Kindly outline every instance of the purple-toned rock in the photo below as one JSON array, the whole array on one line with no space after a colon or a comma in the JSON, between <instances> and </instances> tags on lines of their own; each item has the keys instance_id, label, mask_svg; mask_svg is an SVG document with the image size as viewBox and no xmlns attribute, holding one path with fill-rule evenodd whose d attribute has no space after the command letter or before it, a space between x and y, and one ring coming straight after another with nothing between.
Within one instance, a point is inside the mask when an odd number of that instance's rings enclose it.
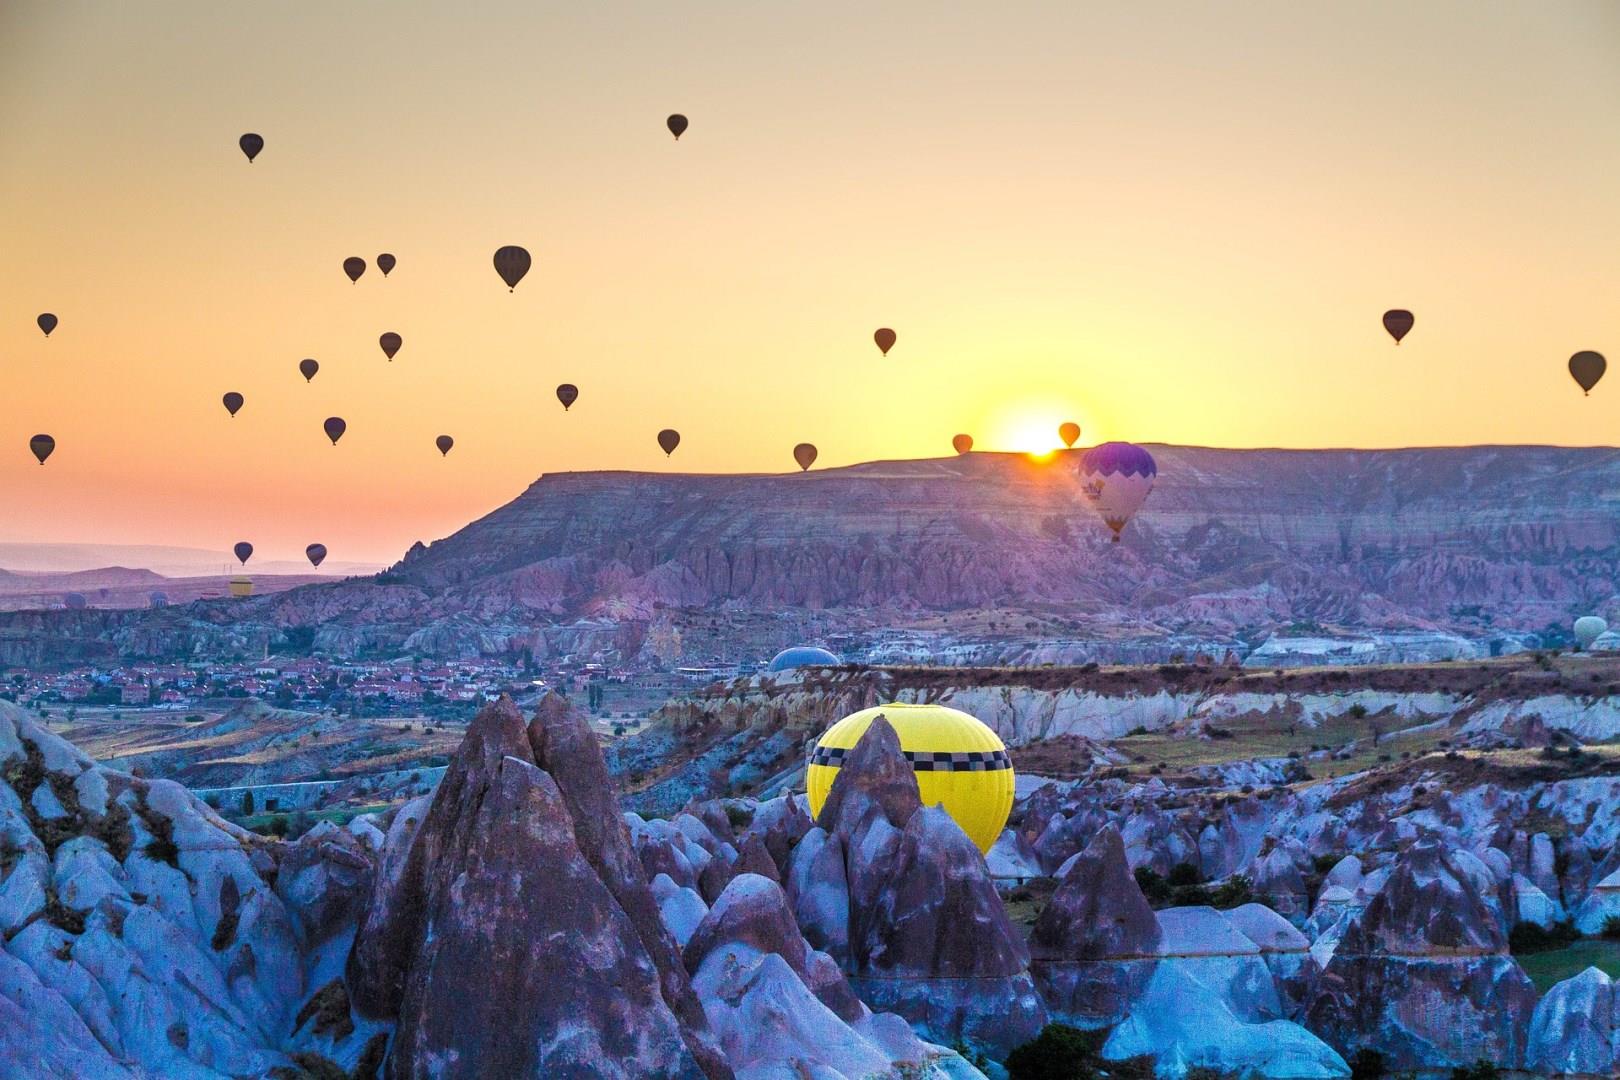
<instances>
[{"instance_id":1,"label":"purple-toned rock","mask_svg":"<svg viewBox=\"0 0 1620 1080\"><path fill-rule=\"evenodd\" d=\"M1611 979L1598 968L1589 967L1577 975L1552 986L1537 1005L1531 1019L1526 1067L1537 1074L1567 1076L1613 1076L1620 1067L1620 1051L1616 1039L1616 1025L1620 1018L1620 1008Z\"/></svg>"},{"instance_id":2,"label":"purple-toned rock","mask_svg":"<svg viewBox=\"0 0 1620 1080\"><path fill-rule=\"evenodd\" d=\"M810 946L829 954L842 966L849 966L849 946L850 893L846 874L844 849L840 840L819 827L813 827L793 850L786 886L797 922Z\"/></svg>"},{"instance_id":3,"label":"purple-toned rock","mask_svg":"<svg viewBox=\"0 0 1620 1080\"><path fill-rule=\"evenodd\" d=\"M847 754L822 807L816 824L840 837L846 846L874 820L880 820L897 829L903 828L922 804L913 768L901 750L898 735L886 719L880 715L874 718L854 748Z\"/></svg>"},{"instance_id":4,"label":"purple-toned rock","mask_svg":"<svg viewBox=\"0 0 1620 1080\"><path fill-rule=\"evenodd\" d=\"M775 861L767 848L761 835L756 833L749 833L739 847L737 860L733 868L736 874L757 874L780 884L781 877Z\"/></svg>"}]
</instances>

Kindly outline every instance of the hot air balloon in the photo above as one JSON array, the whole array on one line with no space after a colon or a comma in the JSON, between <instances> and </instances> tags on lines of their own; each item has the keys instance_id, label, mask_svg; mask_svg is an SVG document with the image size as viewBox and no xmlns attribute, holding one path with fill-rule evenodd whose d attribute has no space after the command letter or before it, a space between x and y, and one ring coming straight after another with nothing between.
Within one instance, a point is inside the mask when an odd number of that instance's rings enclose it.
<instances>
[{"instance_id":1,"label":"hot air balloon","mask_svg":"<svg viewBox=\"0 0 1620 1080\"><path fill-rule=\"evenodd\" d=\"M223 405L233 419L245 402L242 394L235 392L228 392L222 396Z\"/></svg>"},{"instance_id":2,"label":"hot air balloon","mask_svg":"<svg viewBox=\"0 0 1620 1080\"><path fill-rule=\"evenodd\" d=\"M396 264L396 257L390 253L381 253L376 258L376 263L379 269L386 278Z\"/></svg>"},{"instance_id":3,"label":"hot air balloon","mask_svg":"<svg viewBox=\"0 0 1620 1080\"><path fill-rule=\"evenodd\" d=\"M1108 442L1087 450L1082 457L1079 469L1083 495L1113 532L1113 542L1119 542L1121 531L1144 502L1151 490L1156 476L1156 463L1146 450L1126 442Z\"/></svg>"},{"instance_id":4,"label":"hot air balloon","mask_svg":"<svg viewBox=\"0 0 1620 1080\"><path fill-rule=\"evenodd\" d=\"M323 427L326 434L335 446L346 430L346 423L341 417L329 417L324 422Z\"/></svg>"},{"instance_id":5,"label":"hot air balloon","mask_svg":"<svg viewBox=\"0 0 1620 1080\"><path fill-rule=\"evenodd\" d=\"M813 444L801 443L796 445L793 451L793 457L803 471L807 471L815 461L818 455L817 449Z\"/></svg>"},{"instance_id":6,"label":"hot air balloon","mask_svg":"<svg viewBox=\"0 0 1620 1080\"><path fill-rule=\"evenodd\" d=\"M442 455L447 455L452 448L454 444L453 438L447 435L441 435L436 438L435 443Z\"/></svg>"},{"instance_id":7,"label":"hot air balloon","mask_svg":"<svg viewBox=\"0 0 1620 1080\"><path fill-rule=\"evenodd\" d=\"M1584 350L1571 356L1568 363L1570 374L1585 393L1589 393L1603 376L1606 369L1606 359L1596 351Z\"/></svg>"},{"instance_id":8,"label":"hot air balloon","mask_svg":"<svg viewBox=\"0 0 1620 1080\"><path fill-rule=\"evenodd\" d=\"M244 541L238 541L233 548L233 552L236 557L244 566L252 555L254 549L251 543Z\"/></svg>"},{"instance_id":9,"label":"hot air balloon","mask_svg":"<svg viewBox=\"0 0 1620 1080\"><path fill-rule=\"evenodd\" d=\"M679 433L672 429L664 429L659 432L657 436L658 445L663 449L667 456L672 455L679 444L681 438Z\"/></svg>"},{"instance_id":10,"label":"hot air balloon","mask_svg":"<svg viewBox=\"0 0 1620 1080\"><path fill-rule=\"evenodd\" d=\"M1071 422L1064 422L1059 425L1058 432L1061 440L1067 448L1072 448L1081 435L1081 429L1078 424Z\"/></svg>"},{"instance_id":11,"label":"hot air balloon","mask_svg":"<svg viewBox=\"0 0 1620 1080\"><path fill-rule=\"evenodd\" d=\"M37 316L36 323L45 336L48 337L58 324L58 317L52 313L46 312Z\"/></svg>"},{"instance_id":12,"label":"hot air balloon","mask_svg":"<svg viewBox=\"0 0 1620 1080\"><path fill-rule=\"evenodd\" d=\"M37 434L29 440L30 450L42 466L54 451L56 443L53 437L47 434Z\"/></svg>"},{"instance_id":13,"label":"hot air balloon","mask_svg":"<svg viewBox=\"0 0 1620 1080\"><path fill-rule=\"evenodd\" d=\"M960 455L964 455L970 452L973 448L974 442L971 436L967 434L959 434L953 437L952 444L954 450Z\"/></svg>"},{"instance_id":14,"label":"hot air balloon","mask_svg":"<svg viewBox=\"0 0 1620 1080\"><path fill-rule=\"evenodd\" d=\"M780 672L805 667L839 666L842 662L837 655L823 648L812 646L792 646L782 650L775 655L766 668L767 672Z\"/></svg>"},{"instance_id":15,"label":"hot air balloon","mask_svg":"<svg viewBox=\"0 0 1620 1080\"><path fill-rule=\"evenodd\" d=\"M358 256L352 256L345 259L342 265L344 272L352 282L357 282L366 270L366 261Z\"/></svg>"},{"instance_id":16,"label":"hot air balloon","mask_svg":"<svg viewBox=\"0 0 1620 1080\"><path fill-rule=\"evenodd\" d=\"M1573 627L1574 635L1582 651L1589 650L1598 637L1608 630L1608 624L1605 619L1595 616L1585 616L1575 620Z\"/></svg>"},{"instance_id":17,"label":"hot air balloon","mask_svg":"<svg viewBox=\"0 0 1620 1080\"><path fill-rule=\"evenodd\" d=\"M680 137L688 128L689 122L686 116L677 113L669 115L666 121L666 125L674 137L678 141Z\"/></svg>"},{"instance_id":18,"label":"hot air balloon","mask_svg":"<svg viewBox=\"0 0 1620 1080\"><path fill-rule=\"evenodd\" d=\"M556 396L567 412L579 396L578 388L572 384L562 384L557 387Z\"/></svg>"},{"instance_id":19,"label":"hot air balloon","mask_svg":"<svg viewBox=\"0 0 1620 1080\"><path fill-rule=\"evenodd\" d=\"M1411 312L1403 309L1392 309L1384 313L1382 320L1384 327L1398 345L1414 326L1415 319Z\"/></svg>"},{"instance_id":20,"label":"hot air balloon","mask_svg":"<svg viewBox=\"0 0 1620 1080\"><path fill-rule=\"evenodd\" d=\"M83 594L75 592L71 592L64 595L64 606L71 610L84 610L87 606L87 599Z\"/></svg>"},{"instance_id":21,"label":"hot air balloon","mask_svg":"<svg viewBox=\"0 0 1620 1080\"><path fill-rule=\"evenodd\" d=\"M514 291L516 286L528 272L531 266L531 257L528 251L520 246L511 245L501 247L495 252L493 261L495 269L504 282L509 286L509 291Z\"/></svg>"},{"instance_id":22,"label":"hot air balloon","mask_svg":"<svg viewBox=\"0 0 1620 1080\"><path fill-rule=\"evenodd\" d=\"M906 759L912 764L923 806L941 805L982 852L988 852L1001 832L1012 807L1015 775L1004 742L987 726L969 714L942 705L889 703L858 711L837 722L822 735L810 755L806 780L812 818L820 815L844 759L880 714L894 728Z\"/></svg>"},{"instance_id":23,"label":"hot air balloon","mask_svg":"<svg viewBox=\"0 0 1620 1080\"><path fill-rule=\"evenodd\" d=\"M304 376L307 382L311 381L319 369L319 365L317 361L311 358L307 358L300 361L298 367L299 372Z\"/></svg>"},{"instance_id":24,"label":"hot air balloon","mask_svg":"<svg viewBox=\"0 0 1620 1080\"><path fill-rule=\"evenodd\" d=\"M312 565L318 568L327 556L327 548L322 544L318 543L314 543L306 546L306 556Z\"/></svg>"},{"instance_id":25,"label":"hot air balloon","mask_svg":"<svg viewBox=\"0 0 1620 1080\"><path fill-rule=\"evenodd\" d=\"M264 139L256 133L246 133L239 138L239 146L251 164L264 147Z\"/></svg>"},{"instance_id":26,"label":"hot air balloon","mask_svg":"<svg viewBox=\"0 0 1620 1080\"><path fill-rule=\"evenodd\" d=\"M402 345L402 337L396 332L386 332L379 337L379 345L390 363Z\"/></svg>"},{"instance_id":27,"label":"hot air balloon","mask_svg":"<svg viewBox=\"0 0 1620 1080\"><path fill-rule=\"evenodd\" d=\"M897 337L895 330L887 328L881 328L876 330L873 336L875 342L880 349L882 355L886 356L888 352L896 343Z\"/></svg>"},{"instance_id":28,"label":"hot air balloon","mask_svg":"<svg viewBox=\"0 0 1620 1080\"><path fill-rule=\"evenodd\" d=\"M247 598L253 594L253 583L251 578L244 575L234 576L229 580L228 587L230 595L235 598Z\"/></svg>"}]
</instances>

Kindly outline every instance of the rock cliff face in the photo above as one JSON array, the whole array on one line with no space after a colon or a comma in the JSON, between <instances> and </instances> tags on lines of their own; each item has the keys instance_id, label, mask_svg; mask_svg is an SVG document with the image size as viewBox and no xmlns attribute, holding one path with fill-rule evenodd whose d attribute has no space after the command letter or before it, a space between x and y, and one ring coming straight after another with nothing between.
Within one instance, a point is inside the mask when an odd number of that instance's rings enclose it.
<instances>
[{"instance_id":1,"label":"rock cliff face","mask_svg":"<svg viewBox=\"0 0 1620 1080\"><path fill-rule=\"evenodd\" d=\"M987 636L985 659L1010 660L1067 632L1082 638L1069 653L1028 658L1076 662L1117 648L1142 661L1129 641L1178 631L1222 642L1240 631L1252 644L1297 622L1419 633L1415 648L1453 650L1457 638L1432 633L1442 627L1472 639L1561 625L1610 601L1620 577L1620 525L1607 498L1620 486L1620 451L1535 447L1482 447L1380 451L1281 451L1152 446L1160 474L1154 494L1116 546L1080 501L1072 452L1039 464L1019 455L977 453L946 460L882 462L788 476L719 476L582 473L545 476L512 502L429 547L419 546L378 579L313 585L272 596L139 613L82 612L0 618L0 660L52 639L55 655L112 649L143 655L251 650L295 627L315 627L323 650L403 649L439 655L564 651L712 653L792 644L825 611L837 611L843 628L902 625L919 613L997 608L1068 613L1036 643L1018 646L1008 625ZM670 609L722 608L722 624L660 643ZM782 616L750 623L747 613Z\"/></svg>"}]
</instances>

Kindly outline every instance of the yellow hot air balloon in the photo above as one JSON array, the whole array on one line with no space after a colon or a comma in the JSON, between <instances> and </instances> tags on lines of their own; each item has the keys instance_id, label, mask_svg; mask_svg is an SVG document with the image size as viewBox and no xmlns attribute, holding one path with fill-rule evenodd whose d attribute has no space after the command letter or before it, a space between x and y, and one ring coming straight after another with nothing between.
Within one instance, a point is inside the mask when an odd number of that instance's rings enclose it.
<instances>
[{"instance_id":1,"label":"yellow hot air balloon","mask_svg":"<svg viewBox=\"0 0 1620 1080\"><path fill-rule=\"evenodd\" d=\"M853 713L831 726L818 741L807 768L807 789L812 815L818 817L845 756L852 750L876 716L883 715L896 731L903 752L913 765L923 805L941 805L978 848L987 853L1004 827L1014 799L1014 772L1003 741L986 725L965 712L934 704L888 703Z\"/></svg>"},{"instance_id":2,"label":"yellow hot air balloon","mask_svg":"<svg viewBox=\"0 0 1620 1080\"><path fill-rule=\"evenodd\" d=\"M246 576L235 576L230 579L229 586L229 592L232 597L241 598L252 596L254 587L252 579Z\"/></svg>"}]
</instances>

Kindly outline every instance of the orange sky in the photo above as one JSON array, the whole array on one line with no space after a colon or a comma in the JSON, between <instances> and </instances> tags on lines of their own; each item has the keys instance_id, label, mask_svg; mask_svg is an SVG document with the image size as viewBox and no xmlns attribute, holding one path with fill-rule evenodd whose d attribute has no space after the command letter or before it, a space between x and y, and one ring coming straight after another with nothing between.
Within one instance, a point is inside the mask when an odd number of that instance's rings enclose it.
<instances>
[{"instance_id":1,"label":"orange sky","mask_svg":"<svg viewBox=\"0 0 1620 1080\"><path fill-rule=\"evenodd\" d=\"M1563 369L1571 351L1595 348L1620 363L1620 8L1607 0L1546 6L1503 2L1347 4L871 3L540 4L146 5L14 0L0 10L0 539L174 544L223 548L250 538L264 558L291 557L317 539L338 559L387 561L490 510L545 471L584 469L789 470L795 442L816 442L822 467L881 457L936 456L963 430L985 448L1028 449L1065 418L1082 423L1085 443L1114 437L1234 446L1379 446L1495 442L1617 443L1617 375L1584 400ZM490 253L505 242L528 246L536 266L513 295L495 278ZM340 261L387 250L399 268L349 285ZM1393 305L1415 310L1417 327L1397 350L1378 323ZM36 430L60 444L44 469L26 451ZM248 129L268 142L251 167L235 146ZM668 425L685 437L670 463L653 440ZM337 449L319 430L332 413L350 422ZM375 343L390 328L406 340L392 365ZM563 380L583 391L567 416L552 397ZM870 342L881 324L900 333L887 360ZM662 127L672 110L693 121L678 145ZM45 309L62 319L48 342L33 325ZM248 400L234 421L218 401L230 389ZM313 385L296 374L305 355L323 364ZM432 446L441 432L458 441L446 460Z\"/></svg>"}]
</instances>

